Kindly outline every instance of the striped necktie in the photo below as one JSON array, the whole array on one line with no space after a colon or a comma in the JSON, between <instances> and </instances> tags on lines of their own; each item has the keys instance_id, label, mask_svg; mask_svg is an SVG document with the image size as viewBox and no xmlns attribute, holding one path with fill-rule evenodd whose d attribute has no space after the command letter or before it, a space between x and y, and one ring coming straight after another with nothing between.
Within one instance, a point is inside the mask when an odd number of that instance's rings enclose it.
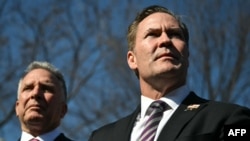
<instances>
[{"instance_id":1,"label":"striped necktie","mask_svg":"<svg viewBox=\"0 0 250 141\"><path fill-rule=\"evenodd\" d=\"M39 141L39 140L34 138L30 140L28 141Z\"/></svg>"},{"instance_id":2,"label":"striped necktie","mask_svg":"<svg viewBox=\"0 0 250 141\"><path fill-rule=\"evenodd\" d=\"M163 113L166 109L170 108L164 101L158 100L156 101L155 101L151 104L146 113L146 114L149 113L150 115L148 119L145 123L145 126L140 137L140 140L138 141L153 141L157 130L158 125L161 119L162 119Z\"/></svg>"}]
</instances>

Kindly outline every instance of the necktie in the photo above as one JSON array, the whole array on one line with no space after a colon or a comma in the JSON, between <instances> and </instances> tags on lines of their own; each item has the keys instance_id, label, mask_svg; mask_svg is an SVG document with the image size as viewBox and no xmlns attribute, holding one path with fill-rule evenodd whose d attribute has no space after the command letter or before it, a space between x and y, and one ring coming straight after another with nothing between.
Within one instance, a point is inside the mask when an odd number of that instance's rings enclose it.
<instances>
[{"instance_id":1,"label":"necktie","mask_svg":"<svg viewBox=\"0 0 250 141\"><path fill-rule=\"evenodd\" d=\"M39 141L39 140L34 138L30 140L28 141Z\"/></svg>"},{"instance_id":2,"label":"necktie","mask_svg":"<svg viewBox=\"0 0 250 141\"><path fill-rule=\"evenodd\" d=\"M156 101L155 101L151 104L146 113L146 114L150 113L149 119L145 122L145 128L144 128L140 137L140 141L153 141L157 130L158 125L163 115L163 113L169 106L163 101L158 100Z\"/></svg>"}]
</instances>

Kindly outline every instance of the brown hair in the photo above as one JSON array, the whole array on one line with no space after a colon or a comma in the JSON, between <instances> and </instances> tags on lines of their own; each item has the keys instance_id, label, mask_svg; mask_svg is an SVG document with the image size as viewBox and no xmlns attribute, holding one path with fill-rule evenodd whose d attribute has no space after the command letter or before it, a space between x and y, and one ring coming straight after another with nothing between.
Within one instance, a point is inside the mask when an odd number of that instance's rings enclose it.
<instances>
[{"instance_id":1,"label":"brown hair","mask_svg":"<svg viewBox=\"0 0 250 141\"><path fill-rule=\"evenodd\" d=\"M166 8L161 6L155 5L151 6L150 6L144 9L140 12L137 15L135 19L130 25L128 28L127 38L128 44L128 50L132 50L131 51L134 49L135 43L136 34L139 23L148 16L154 13L160 12L169 14L174 17L178 21L180 28L181 28L184 35L185 40L188 46L189 35L188 30L186 26L180 19L180 17L179 17Z\"/></svg>"}]
</instances>

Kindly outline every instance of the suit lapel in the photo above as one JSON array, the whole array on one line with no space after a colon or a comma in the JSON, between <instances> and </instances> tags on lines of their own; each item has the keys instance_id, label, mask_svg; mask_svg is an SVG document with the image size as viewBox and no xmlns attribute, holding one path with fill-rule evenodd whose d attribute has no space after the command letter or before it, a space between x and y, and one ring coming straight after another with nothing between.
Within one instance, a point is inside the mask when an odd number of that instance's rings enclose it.
<instances>
[{"instance_id":1,"label":"suit lapel","mask_svg":"<svg viewBox=\"0 0 250 141\"><path fill-rule=\"evenodd\" d=\"M186 99L182 102L178 108L171 117L167 123L162 130L159 136L158 141L172 140L175 140L176 136L177 138L180 132L197 113L206 106L206 104L207 100L202 99L197 96L192 92L191 92ZM198 108L197 106L198 104ZM193 105L195 106L192 106Z\"/></svg>"},{"instance_id":2,"label":"suit lapel","mask_svg":"<svg viewBox=\"0 0 250 141\"><path fill-rule=\"evenodd\" d=\"M63 133L62 133L53 141L71 141L69 138L65 137Z\"/></svg>"},{"instance_id":3,"label":"suit lapel","mask_svg":"<svg viewBox=\"0 0 250 141\"><path fill-rule=\"evenodd\" d=\"M140 112L140 105L139 105L134 112L130 115L126 117L122 120L120 121L122 122L118 122L116 126L115 124L115 129L113 134L114 139L112 140L117 141L129 141L130 139L131 133L134 126L134 124L138 115Z\"/></svg>"}]
</instances>

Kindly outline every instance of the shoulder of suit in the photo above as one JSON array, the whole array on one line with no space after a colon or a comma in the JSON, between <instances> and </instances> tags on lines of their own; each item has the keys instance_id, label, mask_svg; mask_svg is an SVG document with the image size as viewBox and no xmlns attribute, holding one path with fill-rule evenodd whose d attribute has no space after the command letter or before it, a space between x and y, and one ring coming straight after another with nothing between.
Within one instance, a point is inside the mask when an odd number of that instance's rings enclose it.
<instances>
[{"instance_id":1,"label":"shoulder of suit","mask_svg":"<svg viewBox=\"0 0 250 141\"><path fill-rule=\"evenodd\" d=\"M250 109L247 107L232 103L229 103L216 101L209 100L211 101L208 101L207 107L210 107L217 110L217 111L220 110L231 112L235 110L245 110L250 112Z\"/></svg>"}]
</instances>

